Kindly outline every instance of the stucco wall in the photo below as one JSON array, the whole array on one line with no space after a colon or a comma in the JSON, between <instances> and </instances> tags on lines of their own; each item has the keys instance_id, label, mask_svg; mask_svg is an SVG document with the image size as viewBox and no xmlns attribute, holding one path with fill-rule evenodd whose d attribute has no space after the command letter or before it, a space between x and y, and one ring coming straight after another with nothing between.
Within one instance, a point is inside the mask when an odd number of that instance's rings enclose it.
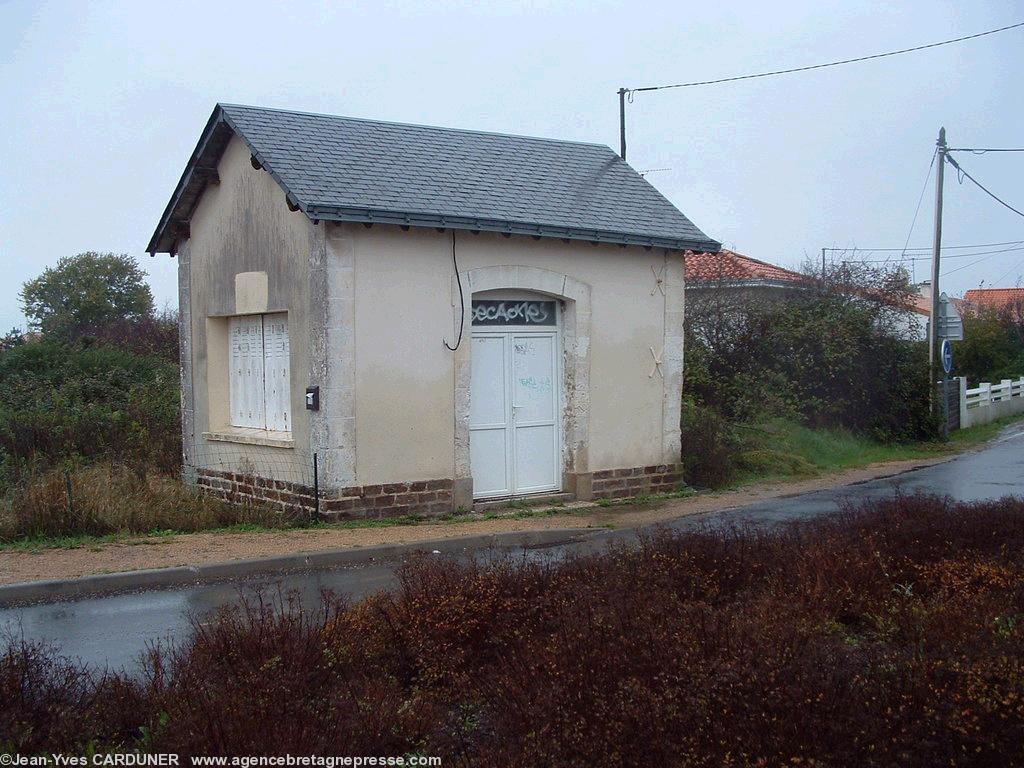
<instances>
[{"instance_id":1,"label":"stucco wall","mask_svg":"<svg viewBox=\"0 0 1024 768\"><path fill-rule=\"evenodd\" d=\"M355 480L361 484L458 476L453 453L455 414L455 357L442 342L456 343L458 296L453 294L452 233L382 226L331 225L327 232L328 259L351 259L354 269L354 346ZM655 372L651 347L659 358L664 355L666 299L656 280L664 275L666 256L663 251L502 236L496 234L456 232L458 265L461 272L501 265L527 266L568 275L591 286L588 471L665 463L665 386L660 372ZM670 311L681 314L681 279L661 286L680 293ZM669 256L675 272L681 275L681 255ZM465 327L463 344L469 344L470 327ZM667 423L678 423L677 413Z\"/></svg>"},{"instance_id":2,"label":"stucco wall","mask_svg":"<svg viewBox=\"0 0 1024 768\"><path fill-rule=\"evenodd\" d=\"M315 227L305 215L288 211L282 190L267 172L251 167L249 150L235 137L228 145L218 165L220 183L207 186L193 214L187 252L190 265L182 273L188 284L191 331L191 384L194 397L193 435L196 464L206 465L244 455L256 463L256 469L273 468L273 476L300 481L308 476L309 422L303 399L309 372L309 269L311 249L323 227ZM288 312L293 449L251 445L239 445L203 439L202 432L227 428L227 380L223 370L227 359L226 316L247 312ZM256 273L235 279L243 273Z\"/></svg>"},{"instance_id":3,"label":"stucco wall","mask_svg":"<svg viewBox=\"0 0 1024 768\"><path fill-rule=\"evenodd\" d=\"M253 168L245 144L233 138L219 163L220 183L207 188L192 217L190 241L181 248L189 263L181 273L188 299L191 340L187 353L194 411L184 430L196 464L223 469L235 456L253 459L257 472L296 482L309 482L308 454L319 453L321 487L336 488L466 477L465 459L459 451L460 419L458 389L467 387L465 359L443 345L457 340L460 310L452 260L452 232L382 226L311 223L304 214L287 210L283 192L268 173ZM663 465L678 459L678 378L681 374L682 256L664 251L459 231L455 235L460 273L498 279L506 266L522 267L521 274L567 275L577 297L564 338L574 345L574 380L587 390L583 410L567 414L567 439L584 435L586 444L566 451L574 470L586 472ZM227 359L226 316L259 311L288 311L290 353L293 449L204 439L203 433L227 428ZM320 386L321 411L305 411L303 396L307 383ZM462 356L470 346L471 326L465 324ZM466 281L466 303L472 301L472 286Z\"/></svg>"}]
</instances>

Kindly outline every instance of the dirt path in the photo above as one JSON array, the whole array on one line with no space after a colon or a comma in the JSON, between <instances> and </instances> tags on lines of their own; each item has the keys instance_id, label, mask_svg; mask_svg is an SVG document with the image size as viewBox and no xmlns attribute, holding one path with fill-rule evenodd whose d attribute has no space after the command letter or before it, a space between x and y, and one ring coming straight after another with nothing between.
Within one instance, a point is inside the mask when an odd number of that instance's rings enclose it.
<instances>
[{"instance_id":1,"label":"dirt path","mask_svg":"<svg viewBox=\"0 0 1024 768\"><path fill-rule=\"evenodd\" d=\"M551 515L526 518L507 518L462 522L441 522L379 528L348 529L342 528L250 533L201 533L136 539L75 549L49 549L33 552L0 552L0 584L76 577L122 571L214 563L343 548L395 544L410 544L429 540L485 534L611 526L617 528L638 527L690 515L879 478L953 459L953 455L926 459L889 462L800 481L762 483L727 492L703 494L694 497L657 502L644 506L601 507L594 505L571 506Z\"/></svg>"}]
</instances>

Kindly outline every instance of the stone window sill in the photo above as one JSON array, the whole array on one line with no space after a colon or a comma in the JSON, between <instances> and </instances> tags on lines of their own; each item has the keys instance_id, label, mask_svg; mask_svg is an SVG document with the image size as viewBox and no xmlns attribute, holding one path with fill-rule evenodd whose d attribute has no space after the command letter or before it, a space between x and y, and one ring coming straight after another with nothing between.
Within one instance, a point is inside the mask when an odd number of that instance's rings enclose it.
<instances>
[{"instance_id":1,"label":"stone window sill","mask_svg":"<svg viewBox=\"0 0 1024 768\"><path fill-rule=\"evenodd\" d=\"M294 441L290 432L262 430L258 429L233 427L220 430L203 432L202 437L207 440L212 441L285 448L294 448Z\"/></svg>"}]
</instances>

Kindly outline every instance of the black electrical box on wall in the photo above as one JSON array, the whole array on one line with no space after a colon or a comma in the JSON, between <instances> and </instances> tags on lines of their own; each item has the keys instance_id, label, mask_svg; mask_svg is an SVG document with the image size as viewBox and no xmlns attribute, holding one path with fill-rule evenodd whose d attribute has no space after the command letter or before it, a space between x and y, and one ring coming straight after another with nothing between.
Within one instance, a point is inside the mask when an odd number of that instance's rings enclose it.
<instances>
[{"instance_id":1,"label":"black electrical box on wall","mask_svg":"<svg viewBox=\"0 0 1024 768\"><path fill-rule=\"evenodd\" d=\"M320 407L319 387L317 386L306 387L305 398L305 406L307 410L318 411Z\"/></svg>"}]
</instances>

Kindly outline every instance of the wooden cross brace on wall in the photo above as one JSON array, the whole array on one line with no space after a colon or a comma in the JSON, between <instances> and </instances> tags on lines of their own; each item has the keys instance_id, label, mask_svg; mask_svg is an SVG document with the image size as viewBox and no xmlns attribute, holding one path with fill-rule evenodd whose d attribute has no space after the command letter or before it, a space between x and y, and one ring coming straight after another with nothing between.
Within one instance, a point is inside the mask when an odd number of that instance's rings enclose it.
<instances>
[{"instance_id":1,"label":"wooden cross brace on wall","mask_svg":"<svg viewBox=\"0 0 1024 768\"><path fill-rule=\"evenodd\" d=\"M649 378L653 378L656 372L664 378L664 373L662 369L662 360L664 349L660 352L656 353L653 347L649 347L649 349L653 359L653 366L649 374Z\"/></svg>"},{"instance_id":2,"label":"wooden cross brace on wall","mask_svg":"<svg viewBox=\"0 0 1024 768\"><path fill-rule=\"evenodd\" d=\"M660 270L656 270L653 264L650 267L655 279L655 285L650 294L653 297L659 290L663 296L666 295L665 286L665 276L667 268L667 264L663 264Z\"/></svg>"}]
</instances>

